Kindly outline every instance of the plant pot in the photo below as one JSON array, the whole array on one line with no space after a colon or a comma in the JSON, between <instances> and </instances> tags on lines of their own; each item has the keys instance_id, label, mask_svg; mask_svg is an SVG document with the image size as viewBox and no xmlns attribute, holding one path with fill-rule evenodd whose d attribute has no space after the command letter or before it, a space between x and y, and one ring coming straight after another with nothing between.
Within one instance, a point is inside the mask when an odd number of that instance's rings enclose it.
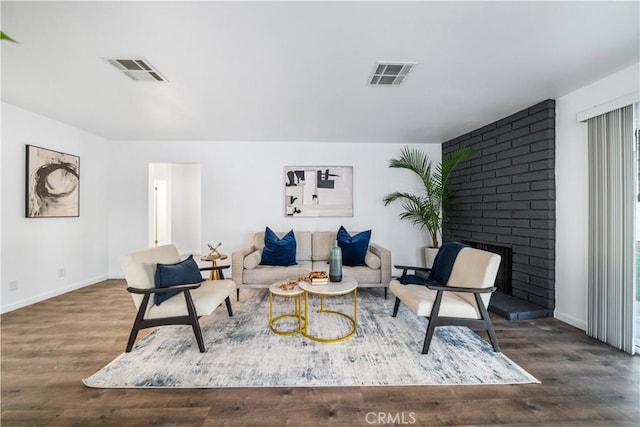
<instances>
[{"instance_id":1,"label":"plant pot","mask_svg":"<svg viewBox=\"0 0 640 427\"><path fill-rule=\"evenodd\" d=\"M424 251L425 267L430 268L432 267L433 263L434 260L439 250L439 248L435 248L427 247L423 249L425 250Z\"/></svg>"}]
</instances>

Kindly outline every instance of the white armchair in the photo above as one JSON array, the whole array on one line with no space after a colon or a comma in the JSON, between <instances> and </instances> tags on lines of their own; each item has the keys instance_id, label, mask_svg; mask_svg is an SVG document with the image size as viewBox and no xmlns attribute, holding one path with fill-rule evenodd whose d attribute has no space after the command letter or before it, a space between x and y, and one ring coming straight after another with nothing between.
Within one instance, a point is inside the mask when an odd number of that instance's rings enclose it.
<instances>
[{"instance_id":1,"label":"white armchair","mask_svg":"<svg viewBox=\"0 0 640 427\"><path fill-rule=\"evenodd\" d=\"M220 272L222 280L205 280L201 283L181 285L159 288L155 287L155 276L157 264L173 264L181 261L180 254L174 245L165 245L129 254L122 258L122 268L128 285L127 289L131 294L138 312L127 344L126 353L131 351L139 330L152 327L175 324L183 324L192 326L200 352L206 352L198 319L202 315L210 315L224 300L229 316L233 316L229 297L235 290L237 285L231 280L223 279L222 270L229 267L225 266L216 267ZM181 293L166 300L159 305L155 305L155 298L150 297L165 292L176 292ZM211 270L213 267L206 267L199 270Z\"/></svg>"},{"instance_id":2,"label":"white armchair","mask_svg":"<svg viewBox=\"0 0 640 427\"><path fill-rule=\"evenodd\" d=\"M458 253L446 283L438 283L434 280L413 276L419 284L402 284L413 281L407 275L408 270L421 271L431 271L431 269L398 265L394 267L403 270L402 277L391 280L389 288L396 296L393 317L397 316L401 300L415 315L427 317L429 320L422 353L427 354L436 326L455 325L467 326L486 330L495 351L500 351L497 339L487 309L492 292L496 290L494 284L501 259L500 255L464 246ZM433 267L434 271L440 268L449 268L436 258Z\"/></svg>"}]
</instances>

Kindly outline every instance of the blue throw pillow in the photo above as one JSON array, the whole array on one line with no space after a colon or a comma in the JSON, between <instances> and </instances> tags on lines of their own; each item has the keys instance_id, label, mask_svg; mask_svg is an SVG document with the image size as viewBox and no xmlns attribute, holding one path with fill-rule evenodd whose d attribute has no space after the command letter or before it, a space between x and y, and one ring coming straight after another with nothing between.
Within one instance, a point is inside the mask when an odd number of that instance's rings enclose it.
<instances>
[{"instance_id":1,"label":"blue throw pillow","mask_svg":"<svg viewBox=\"0 0 640 427\"><path fill-rule=\"evenodd\" d=\"M202 283L203 279L198 266L193 258L191 254L187 259L175 264L157 264L155 275L155 287L160 288L173 286L177 285ZM179 292L167 292L155 294L155 304L158 305L177 294Z\"/></svg>"},{"instance_id":2,"label":"blue throw pillow","mask_svg":"<svg viewBox=\"0 0 640 427\"><path fill-rule=\"evenodd\" d=\"M342 225L337 234L338 245L342 251L342 257L343 265L350 266L360 266L365 265L365 258L368 248L371 234L371 230L364 231L353 236L352 237Z\"/></svg>"},{"instance_id":3,"label":"blue throw pillow","mask_svg":"<svg viewBox=\"0 0 640 427\"><path fill-rule=\"evenodd\" d=\"M286 235L279 239L277 235L268 227L266 227L264 240L265 246L263 250L260 263L261 265L286 266L296 265L296 248L297 246L293 230L289 231Z\"/></svg>"}]
</instances>

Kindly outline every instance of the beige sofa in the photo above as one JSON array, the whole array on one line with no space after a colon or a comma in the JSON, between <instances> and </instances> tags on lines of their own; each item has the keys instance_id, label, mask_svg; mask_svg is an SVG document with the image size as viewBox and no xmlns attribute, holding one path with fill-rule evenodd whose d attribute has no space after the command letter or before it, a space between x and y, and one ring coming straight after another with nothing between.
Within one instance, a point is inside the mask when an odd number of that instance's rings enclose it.
<instances>
[{"instance_id":1,"label":"beige sofa","mask_svg":"<svg viewBox=\"0 0 640 427\"><path fill-rule=\"evenodd\" d=\"M330 251L336 238L337 231L326 231L314 232L294 230L296 241L296 265L288 266L274 266L260 265L261 252L264 247L264 231L255 233L250 245L232 253L232 279L237 285L239 298L240 289L244 287L258 288L267 287L276 282L305 276L312 270L328 271L329 267L328 262ZM343 276L348 276L357 280L359 287L383 287L386 299L387 290L391 277L391 255L390 251L374 243L370 243L366 257L364 266L343 266ZM278 237L282 238L287 232L277 232Z\"/></svg>"}]
</instances>

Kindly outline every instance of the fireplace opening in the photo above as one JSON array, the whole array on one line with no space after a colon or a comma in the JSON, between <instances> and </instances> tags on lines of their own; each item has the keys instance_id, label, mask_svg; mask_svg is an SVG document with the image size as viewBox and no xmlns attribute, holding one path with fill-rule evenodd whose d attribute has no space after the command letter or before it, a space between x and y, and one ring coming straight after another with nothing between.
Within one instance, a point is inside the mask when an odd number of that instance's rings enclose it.
<instances>
[{"instance_id":1,"label":"fireplace opening","mask_svg":"<svg viewBox=\"0 0 640 427\"><path fill-rule=\"evenodd\" d=\"M495 283L496 289L506 295L512 295L512 249L508 247L493 245L484 243L465 240L461 242L470 246L470 247L495 253L501 256L501 260Z\"/></svg>"}]
</instances>

